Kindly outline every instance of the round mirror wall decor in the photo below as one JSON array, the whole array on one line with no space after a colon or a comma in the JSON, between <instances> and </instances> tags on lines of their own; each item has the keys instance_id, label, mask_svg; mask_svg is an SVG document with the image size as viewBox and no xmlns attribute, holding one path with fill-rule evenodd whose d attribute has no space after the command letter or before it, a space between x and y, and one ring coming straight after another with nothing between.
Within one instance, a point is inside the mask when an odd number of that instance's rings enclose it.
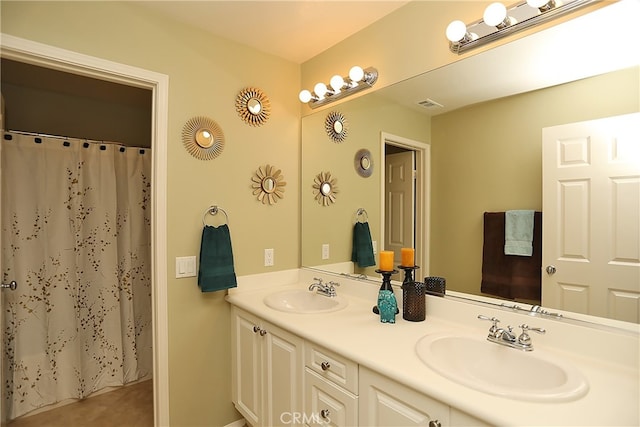
<instances>
[{"instance_id":1,"label":"round mirror wall decor","mask_svg":"<svg viewBox=\"0 0 640 427\"><path fill-rule=\"evenodd\" d=\"M314 179L313 192L318 203L324 206L328 206L336 201L336 195L338 191L337 183L336 179L332 177L330 172L320 172Z\"/></svg>"},{"instance_id":2,"label":"round mirror wall decor","mask_svg":"<svg viewBox=\"0 0 640 427\"><path fill-rule=\"evenodd\" d=\"M333 111L328 114L325 121L325 128L328 135L334 143L342 143L346 139L348 131L346 118L339 112Z\"/></svg>"},{"instance_id":3,"label":"round mirror wall decor","mask_svg":"<svg viewBox=\"0 0 640 427\"><path fill-rule=\"evenodd\" d=\"M264 204L274 205L278 200L284 198L283 194L286 183L280 170L270 165L261 168L260 166L252 178L252 182L253 195L257 196L258 201L260 201Z\"/></svg>"},{"instance_id":4,"label":"round mirror wall decor","mask_svg":"<svg viewBox=\"0 0 640 427\"><path fill-rule=\"evenodd\" d=\"M210 160L219 156L223 150L225 142L222 130L215 121L207 117L201 116L196 116L187 121L183 128L182 135L183 145L190 154L201 160Z\"/></svg>"},{"instance_id":5,"label":"round mirror wall decor","mask_svg":"<svg viewBox=\"0 0 640 427\"><path fill-rule=\"evenodd\" d=\"M370 151L366 149L360 149L356 154L354 158L354 165L356 170L359 175L366 178L371 176L373 171L373 160Z\"/></svg>"},{"instance_id":6,"label":"round mirror wall decor","mask_svg":"<svg viewBox=\"0 0 640 427\"><path fill-rule=\"evenodd\" d=\"M237 96L236 101L236 110L243 121L253 126L260 126L270 117L270 102L266 95L259 89L251 87L248 87L241 90Z\"/></svg>"}]
</instances>

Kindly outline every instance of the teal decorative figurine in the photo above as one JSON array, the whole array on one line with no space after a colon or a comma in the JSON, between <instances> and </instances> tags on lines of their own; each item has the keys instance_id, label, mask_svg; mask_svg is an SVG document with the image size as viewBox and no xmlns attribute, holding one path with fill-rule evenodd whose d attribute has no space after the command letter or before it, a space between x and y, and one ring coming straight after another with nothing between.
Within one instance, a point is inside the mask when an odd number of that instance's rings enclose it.
<instances>
[{"instance_id":1,"label":"teal decorative figurine","mask_svg":"<svg viewBox=\"0 0 640 427\"><path fill-rule=\"evenodd\" d=\"M380 316L380 321L383 323L395 323L395 317L398 312L397 301L394 294L392 290L380 290L379 292L377 304Z\"/></svg>"}]
</instances>

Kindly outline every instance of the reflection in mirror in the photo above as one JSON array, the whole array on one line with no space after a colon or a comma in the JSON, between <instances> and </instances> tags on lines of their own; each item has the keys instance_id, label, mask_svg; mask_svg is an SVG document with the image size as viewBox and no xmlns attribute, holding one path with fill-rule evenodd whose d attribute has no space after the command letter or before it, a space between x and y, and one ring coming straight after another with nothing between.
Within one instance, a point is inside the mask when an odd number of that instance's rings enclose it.
<instances>
[{"instance_id":1,"label":"reflection in mirror","mask_svg":"<svg viewBox=\"0 0 640 427\"><path fill-rule=\"evenodd\" d=\"M482 264L482 212L528 209L542 210L542 129L557 125L626 114L639 111L640 70L637 56L619 48L619 35L614 27L593 35L591 21L616 22L625 17L624 4L615 4L524 38L470 57L409 80L344 103L340 107L350 118L350 127L368 135L354 142L371 149L373 162L379 161L381 170L385 164L376 133L385 132L431 142L431 218L428 231L430 252L429 266L420 272L421 276L434 275L446 277L448 289L477 301L488 301L480 291ZM381 236L377 232L383 209L379 180L350 179L338 166L341 158L354 156L340 146L318 147L322 126L320 112L303 118L303 149L302 172L303 179L321 164L332 161L341 177L341 189L353 203L337 216L323 214L303 199L302 265L340 273L358 273L349 261L351 223L352 211L363 205L369 213L373 239L378 241L378 250L384 249ZM331 243L332 260L322 260L317 256L321 243ZM332 223L332 232L318 236L318 225L323 221ZM427 108L417 106L420 100L432 99L444 106ZM562 312L582 312L581 308L564 307ZM378 276L365 272L371 276L377 284ZM518 305L534 303L525 301Z\"/></svg>"},{"instance_id":2,"label":"reflection in mirror","mask_svg":"<svg viewBox=\"0 0 640 427\"><path fill-rule=\"evenodd\" d=\"M361 176L366 178L371 176L373 172L373 164L371 152L367 149L362 149L355 153L354 161L354 165L357 173Z\"/></svg>"},{"instance_id":3,"label":"reflection in mirror","mask_svg":"<svg viewBox=\"0 0 640 427\"><path fill-rule=\"evenodd\" d=\"M313 191L315 195L315 200L323 206L328 206L336 201L336 195L338 192L336 179L332 177L330 172L322 172L314 178Z\"/></svg>"},{"instance_id":4,"label":"reflection in mirror","mask_svg":"<svg viewBox=\"0 0 640 427\"><path fill-rule=\"evenodd\" d=\"M347 134L347 128L346 119L343 114L333 111L328 114L325 121L325 127L327 134L333 142L339 143L343 142L346 138Z\"/></svg>"},{"instance_id":5,"label":"reflection in mirror","mask_svg":"<svg viewBox=\"0 0 640 427\"><path fill-rule=\"evenodd\" d=\"M276 203L278 199L282 199L286 184L283 179L284 178L280 170L270 165L266 165L264 168L260 166L252 178L253 195L257 196L258 201L261 201L262 203L271 205Z\"/></svg>"}]
</instances>

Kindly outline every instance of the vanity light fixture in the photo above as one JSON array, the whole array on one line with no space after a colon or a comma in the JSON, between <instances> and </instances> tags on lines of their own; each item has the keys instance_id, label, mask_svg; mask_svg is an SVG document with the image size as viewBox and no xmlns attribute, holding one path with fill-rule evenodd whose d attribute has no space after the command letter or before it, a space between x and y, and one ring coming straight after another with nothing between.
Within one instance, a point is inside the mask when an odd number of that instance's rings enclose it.
<instances>
[{"instance_id":1,"label":"vanity light fixture","mask_svg":"<svg viewBox=\"0 0 640 427\"><path fill-rule=\"evenodd\" d=\"M321 82L315 84L313 92L305 89L299 93L299 98L302 103L306 103L312 108L316 108L322 105L332 102L373 86L377 80L378 76L378 71L371 67L364 69L358 66L351 67L348 77L343 77L339 75L334 75L330 80L329 86Z\"/></svg>"},{"instance_id":2,"label":"vanity light fixture","mask_svg":"<svg viewBox=\"0 0 640 427\"><path fill-rule=\"evenodd\" d=\"M598 0L523 0L508 7L498 1L488 5L483 15L483 19L471 23L467 25L458 20L453 21L447 26L446 35L452 52L459 54L463 52L496 40L500 38L548 21L594 2Z\"/></svg>"}]
</instances>

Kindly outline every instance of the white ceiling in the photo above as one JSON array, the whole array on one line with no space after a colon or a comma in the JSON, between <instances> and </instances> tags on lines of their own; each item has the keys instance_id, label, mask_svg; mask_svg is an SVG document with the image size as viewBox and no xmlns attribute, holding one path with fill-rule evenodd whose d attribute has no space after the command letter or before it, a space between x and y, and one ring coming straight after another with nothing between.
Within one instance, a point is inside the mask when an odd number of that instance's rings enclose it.
<instances>
[{"instance_id":1,"label":"white ceiling","mask_svg":"<svg viewBox=\"0 0 640 427\"><path fill-rule=\"evenodd\" d=\"M302 63L313 57L390 13L409 2L408 0L288 0L282 1L262 0L246 1L242 0L226 1L144 1L140 4L172 18L225 38L250 46L267 53L273 54L296 63Z\"/></svg>"}]
</instances>

